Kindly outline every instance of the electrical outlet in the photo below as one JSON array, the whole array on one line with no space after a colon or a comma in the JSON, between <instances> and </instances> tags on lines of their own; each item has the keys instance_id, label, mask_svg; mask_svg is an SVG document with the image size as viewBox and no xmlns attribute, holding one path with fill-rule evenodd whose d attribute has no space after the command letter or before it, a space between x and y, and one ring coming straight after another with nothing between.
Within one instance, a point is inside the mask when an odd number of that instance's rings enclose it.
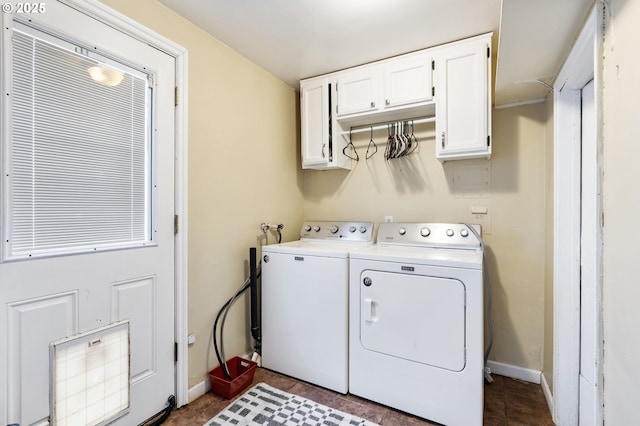
<instances>
[{"instance_id":1,"label":"electrical outlet","mask_svg":"<svg viewBox=\"0 0 640 426\"><path fill-rule=\"evenodd\" d=\"M195 342L195 334L189 334L187 340L188 345L193 345Z\"/></svg>"}]
</instances>

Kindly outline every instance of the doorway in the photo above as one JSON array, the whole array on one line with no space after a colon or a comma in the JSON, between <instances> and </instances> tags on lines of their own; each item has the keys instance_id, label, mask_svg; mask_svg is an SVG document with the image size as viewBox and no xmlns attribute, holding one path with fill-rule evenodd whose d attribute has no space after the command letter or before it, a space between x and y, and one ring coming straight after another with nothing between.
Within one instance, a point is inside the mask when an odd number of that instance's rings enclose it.
<instances>
[{"instance_id":1,"label":"doorway","mask_svg":"<svg viewBox=\"0 0 640 426\"><path fill-rule=\"evenodd\" d=\"M186 402L186 290L184 252L186 244L184 171L186 167L181 127L186 113L184 107L175 108L176 84L184 79L184 49L133 25L129 20L98 4L69 2L72 6L50 1L45 13L30 16L3 14L3 31L0 37L5 55L2 72L7 96L13 95L7 47L17 24L34 28L34 42L68 47L65 43L77 46L67 51L74 57L90 61L93 53L101 54L100 62L123 61L149 77L148 97L153 106L148 132L151 136L150 160L143 168L149 172L148 223L143 225L149 234L132 245L114 246L97 246L92 250L14 256L8 244L3 245L3 260L0 264L0 309L7 322L0 327L1 350L0 382L7 385L0 388L0 423L43 424L48 423L50 382L49 343L54 340L88 331L125 319L130 322L131 360L131 390L128 414L119 420L120 424L137 424L164 408L169 395L177 393L179 406ZM7 154L12 152L5 137L3 141L3 194L13 191L12 165ZM3 236L7 236L17 215L9 210L15 201L3 200ZM6 112L15 104L8 100L3 106L3 130L8 128L12 115ZM176 213L180 219L180 233L174 235Z\"/></svg>"},{"instance_id":2,"label":"doorway","mask_svg":"<svg viewBox=\"0 0 640 426\"><path fill-rule=\"evenodd\" d=\"M601 264L602 260L601 145L602 124L601 115L601 90L600 75L602 51L603 5L598 2L589 16L554 85L554 318L553 417L557 425L602 425L603 399L602 380L602 359Z\"/></svg>"}]
</instances>

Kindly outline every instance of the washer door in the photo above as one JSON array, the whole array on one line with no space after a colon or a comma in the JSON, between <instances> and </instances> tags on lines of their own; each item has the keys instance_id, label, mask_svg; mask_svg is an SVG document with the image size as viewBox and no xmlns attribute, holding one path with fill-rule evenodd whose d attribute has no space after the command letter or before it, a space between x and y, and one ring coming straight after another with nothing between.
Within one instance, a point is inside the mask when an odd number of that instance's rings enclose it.
<instances>
[{"instance_id":1,"label":"washer door","mask_svg":"<svg viewBox=\"0 0 640 426\"><path fill-rule=\"evenodd\" d=\"M464 369L466 361L465 346L465 285L457 279L369 270L364 270L360 277L360 341L362 346L368 350L453 371L460 371Z\"/></svg>"}]
</instances>

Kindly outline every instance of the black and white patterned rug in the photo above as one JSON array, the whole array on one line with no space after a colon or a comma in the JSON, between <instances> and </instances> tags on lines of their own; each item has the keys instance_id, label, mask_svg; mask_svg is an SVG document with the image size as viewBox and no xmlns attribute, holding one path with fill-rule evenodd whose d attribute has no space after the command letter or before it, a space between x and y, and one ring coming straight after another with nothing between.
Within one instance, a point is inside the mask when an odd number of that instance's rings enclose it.
<instances>
[{"instance_id":1,"label":"black and white patterned rug","mask_svg":"<svg viewBox=\"0 0 640 426\"><path fill-rule=\"evenodd\" d=\"M363 419L323 405L296 395L291 394L272 387L264 383L259 383L234 400L226 409L207 422L204 426L221 426L226 425L249 426L257 425L278 426L376 426L376 424Z\"/></svg>"}]
</instances>

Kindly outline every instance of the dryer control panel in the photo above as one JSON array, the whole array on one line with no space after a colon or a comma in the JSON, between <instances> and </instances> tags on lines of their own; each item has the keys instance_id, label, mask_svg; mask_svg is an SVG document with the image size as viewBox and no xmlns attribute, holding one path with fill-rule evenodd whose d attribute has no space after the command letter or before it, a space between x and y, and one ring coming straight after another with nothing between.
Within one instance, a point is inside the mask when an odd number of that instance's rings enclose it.
<instances>
[{"instance_id":1,"label":"dryer control panel","mask_svg":"<svg viewBox=\"0 0 640 426\"><path fill-rule=\"evenodd\" d=\"M405 245L442 248L473 249L477 249L481 248L481 230L479 225L474 225L447 223L420 223L384 222L379 225L377 244L398 245Z\"/></svg>"},{"instance_id":2,"label":"dryer control panel","mask_svg":"<svg viewBox=\"0 0 640 426\"><path fill-rule=\"evenodd\" d=\"M327 240L348 241L370 243L375 243L375 225L371 222L358 222L338 221L334 222L324 221L304 221L300 234L300 239L318 239Z\"/></svg>"}]
</instances>

